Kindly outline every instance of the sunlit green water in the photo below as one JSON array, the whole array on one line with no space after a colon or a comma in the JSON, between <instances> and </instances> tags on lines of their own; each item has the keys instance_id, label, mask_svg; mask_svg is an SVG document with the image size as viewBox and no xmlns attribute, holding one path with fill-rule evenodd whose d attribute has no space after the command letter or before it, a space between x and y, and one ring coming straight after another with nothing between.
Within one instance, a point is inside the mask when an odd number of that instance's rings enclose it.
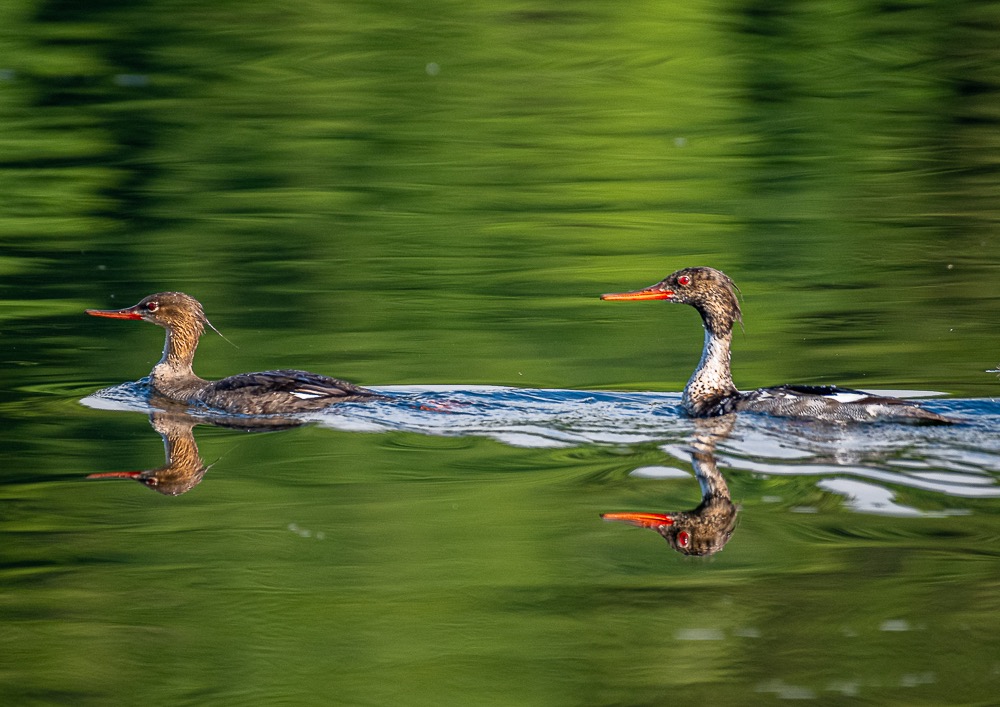
<instances>
[{"instance_id":1,"label":"sunlit green water","mask_svg":"<svg viewBox=\"0 0 1000 707\"><path fill-rule=\"evenodd\" d=\"M197 371L206 378L272 367L303 367L369 385L468 384L679 391L697 360L703 332L687 308L600 303L598 293L648 285L682 265L707 264L726 270L743 289L745 329L735 340L735 379L743 387L790 381L936 390L967 398L996 394L998 297L999 27L993 5L738 4L310 3L21 3L0 6L0 368L0 452L2 456L0 697L5 704L540 704L746 703L791 697L904 704L990 704L998 693L997 502L886 483L902 505L930 514L913 518L858 512L811 475L761 476L738 464L728 475L741 522L727 549L707 561L674 555L654 533L599 522L601 510L693 508L699 493L691 477L655 481L629 475L640 466L690 467L652 442L523 448L478 436L355 432L315 426L254 436L207 426L194 430L209 471L186 495L165 498L134 483L84 482L85 474L162 465L162 444L143 414L90 409L77 402L98 388L145 375L160 353L161 333L146 325L88 320L82 309L130 304L158 289L190 291L237 348L212 335L200 349ZM984 438L939 444L929 471L946 475L993 453ZM879 449L878 469L897 454L911 466L925 451L913 437L905 450ZM853 465L832 445L828 465ZM748 430L732 443L746 460Z\"/></svg>"}]
</instances>

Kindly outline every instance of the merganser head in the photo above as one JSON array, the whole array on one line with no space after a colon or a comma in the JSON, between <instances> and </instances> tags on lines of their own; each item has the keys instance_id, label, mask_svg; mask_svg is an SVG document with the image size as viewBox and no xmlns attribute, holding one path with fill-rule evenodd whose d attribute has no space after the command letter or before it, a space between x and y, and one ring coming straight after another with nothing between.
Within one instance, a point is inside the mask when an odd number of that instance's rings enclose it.
<instances>
[{"instance_id":1,"label":"merganser head","mask_svg":"<svg viewBox=\"0 0 1000 707\"><path fill-rule=\"evenodd\" d=\"M736 322L742 322L740 307L736 293L737 289L732 280L721 271L707 267L692 267L678 270L660 282L647 288L628 292L604 294L600 299L616 301L660 300L691 305L701 313L706 328L716 334L729 333Z\"/></svg>"},{"instance_id":2,"label":"merganser head","mask_svg":"<svg viewBox=\"0 0 1000 707\"><path fill-rule=\"evenodd\" d=\"M211 326L204 314L202 306L197 300L182 292L164 292L147 296L134 306L117 310L101 310L87 309L86 313L93 316L118 319L143 320L168 329L195 329L199 336L205 325Z\"/></svg>"},{"instance_id":3,"label":"merganser head","mask_svg":"<svg viewBox=\"0 0 1000 707\"><path fill-rule=\"evenodd\" d=\"M704 500L699 507L690 512L668 513L633 512L611 513L601 513L601 518L608 521L624 522L656 531L665 539L672 549L682 554L696 556L705 556L714 554L722 550L731 538L736 525L737 509L727 498L715 497Z\"/></svg>"}]
</instances>

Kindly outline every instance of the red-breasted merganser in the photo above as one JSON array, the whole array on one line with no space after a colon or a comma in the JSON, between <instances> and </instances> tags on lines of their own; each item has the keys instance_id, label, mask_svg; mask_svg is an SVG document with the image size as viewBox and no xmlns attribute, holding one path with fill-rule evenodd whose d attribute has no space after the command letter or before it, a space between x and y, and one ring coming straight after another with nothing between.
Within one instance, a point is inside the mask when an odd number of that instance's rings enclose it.
<instances>
[{"instance_id":1,"label":"red-breasted merganser","mask_svg":"<svg viewBox=\"0 0 1000 707\"><path fill-rule=\"evenodd\" d=\"M150 382L154 393L169 400L191 405L199 405L234 414L257 415L284 414L317 410L335 403L380 398L377 393L345 381L300 370L276 370L240 374L212 382L199 378L192 370L193 357L205 325L212 326L198 301L182 292L164 292L148 296L132 307L116 310L86 310L87 314L100 317L148 321L164 328L166 332L163 356L150 373Z\"/></svg>"},{"instance_id":2,"label":"red-breasted merganser","mask_svg":"<svg viewBox=\"0 0 1000 707\"><path fill-rule=\"evenodd\" d=\"M736 322L743 322L733 280L720 271L706 266L680 269L657 284L637 291L601 295L603 300L664 300L693 306L701 315L705 330L705 342L701 360L683 392L682 405L686 413L693 417L710 417L745 411L767 413L775 416L834 421L905 421L928 424L950 424L952 420L905 400L832 386L806 386L784 385L741 393L732 382L730 365L732 330Z\"/></svg>"}]
</instances>

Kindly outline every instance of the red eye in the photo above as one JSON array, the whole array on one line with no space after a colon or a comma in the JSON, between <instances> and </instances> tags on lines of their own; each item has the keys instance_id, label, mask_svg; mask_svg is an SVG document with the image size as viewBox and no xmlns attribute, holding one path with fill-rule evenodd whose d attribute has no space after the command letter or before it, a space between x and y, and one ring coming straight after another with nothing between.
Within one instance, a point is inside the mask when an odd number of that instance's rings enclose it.
<instances>
[{"instance_id":1,"label":"red eye","mask_svg":"<svg viewBox=\"0 0 1000 707\"><path fill-rule=\"evenodd\" d=\"M150 312L154 312L158 310L159 306L155 300L146 304L146 309Z\"/></svg>"},{"instance_id":2,"label":"red eye","mask_svg":"<svg viewBox=\"0 0 1000 707\"><path fill-rule=\"evenodd\" d=\"M678 546L682 548L687 548L690 543L690 536L689 532L685 531L681 531L676 535Z\"/></svg>"},{"instance_id":3,"label":"red eye","mask_svg":"<svg viewBox=\"0 0 1000 707\"><path fill-rule=\"evenodd\" d=\"M691 281L691 277L686 275L682 275L677 278L677 283L681 286L686 286L690 285Z\"/></svg>"}]
</instances>

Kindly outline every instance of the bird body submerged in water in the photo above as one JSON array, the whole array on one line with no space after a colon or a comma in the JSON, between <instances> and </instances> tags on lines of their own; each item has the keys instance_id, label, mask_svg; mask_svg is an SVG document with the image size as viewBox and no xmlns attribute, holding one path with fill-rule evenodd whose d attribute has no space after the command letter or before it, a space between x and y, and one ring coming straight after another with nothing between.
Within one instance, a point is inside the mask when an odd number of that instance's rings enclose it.
<instances>
[{"instance_id":1,"label":"bird body submerged in water","mask_svg":"<svg viewBox=\"0 0 1000 707\"><path fill-rule=\"evenodd\" d=\"M182 292L164 292L148 296L132 307L116 310L86 310L87 314L98 317L148 321L164 328L166 332L163 356L151 371L149 378L154 393L173 402L203 406L228 413L253 415L286 414L321 409L335 403L380 398L377 393L345 381L305 371L287 369L239 374L216 381L208 381L197 376L192 368L194 354L205 326L212 326L204 314L202 306L197 300Z\"/></svg>"},{"instance_id":2,"label":"bird body submerged in water","mask_svg":"<svg viewBox=\"0 0 1000 707\"><path fill-rule=\"evenodd\" d=\"M775 416L834 421L904 421L928 424L949 424L952 420L902 399L831 386L803 386L785 385L742 392L733 385L730 366L732 331L735 324L743 321L734 283L721 271L706 267L693 267L679 270L653 286L635 291L602 295L602 299L619 301L658 300L687 304L695 308L701 316L705 331L705 341L701 360L683 392L682 405L686 413L693 417L710 417L745 411L770 414Z\"/></svg>"}]
</instances>

